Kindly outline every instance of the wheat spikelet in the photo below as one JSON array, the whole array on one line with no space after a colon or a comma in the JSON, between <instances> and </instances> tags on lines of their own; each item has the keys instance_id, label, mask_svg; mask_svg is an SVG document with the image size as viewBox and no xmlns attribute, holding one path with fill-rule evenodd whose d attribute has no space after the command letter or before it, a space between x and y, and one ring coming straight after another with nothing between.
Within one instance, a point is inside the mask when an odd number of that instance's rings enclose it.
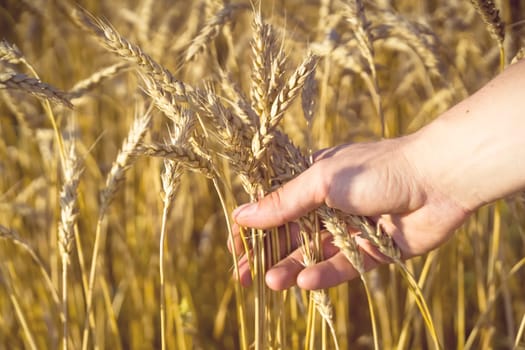
<instances>
[{"instance_id":1,"label":"wheat spikelet","mask_svg":"<svg viewBox=\"0 0 525 350\"><path fill-rule=\"evenodd\" d=\"M213 128L219 132L221 139L219 141L224 141L248 147L250 143L250 135L253 135L254 131L251 124L248 124L240 118L231 109L226 107L221 103L220 99L211 87L209 85L203 93L199 95L198 104L199 111L213 123Z\"/></svg>"},{"instance_id":2,"label":"wheat spikelet","mask_svg":"<svg viewBox=\"0 0 525 350\"><path fill-rule=\"evenodd\" d=\"M186 52L184 63L189 62L214 39L218 36L222 27L232 20L238 10L249 8L244 4L227 4L211 18L206 23L199 33L192 41Z\"/></svg>"},{"instance_id":3,"label":"wheat spikelet","mask_svg":"<svg viewBox=\"0 0 525 350\"><path fill-rule=\"evenodd\" d=\"M359 273L361 275L365 272L363 258L362 254L358 248L354 238L350 237L348 227L345 220L333 209L323 206L317 211L327 230L332 234L333 240L333 244L338 247L347 259Z\"/></svg>"},{"instance_id":4,"label":"wheat spikelet","mask_svg":"<svg viewBox=\"0 0 525 350\"><path fill-rule=\"evenodd\" d=\"M179 144L170 144L152 143L150 144L143 144L138 147L137 152L144 155L163 158L172 159L182 164L191 170L200 172L210 178L212 178L217 175L214 167L210 160L205 158L193 149Z\"/></svg>"},{"instance_id":5,"label":"wheat spikelet","mask_svg":"<svg viewBox=\"0 0 525 350\"><path fill-rule=\"evenodd\" d=\"M309 74L305 82L303 90L301 96L301 103L303 114L305 119L309 125L313 122L316 102L315 98L317 95L317 83L315 79L315 70L310 74Z\"/></svg>"},{"instance_id":6,"label":"wheat spikelet","mask_svg":"<svg viewBox=\"0 0 525 350\"><path fill-rule=\"evenodd\" d=\"M135 119L123 144L115 160L112 165L111 169L106 178L106 183L101 195L101 212L104 213L108 207L124 178L126 170L134 163L137 155L137 148L147 132L151 118L150 113L146 113Z\"/></svg>"},{"instance_id":7,"label":"wheat spikelet","mask_svg":"<svg viewBox=\"0 0 525 350\"><path fill-rule=\"evenodd\" d=\"M253 135L255 127L258 123L259 118L256 112L252 107L248 99L241 90L238 85L231 79L230 75L221 69L219 69L220 75L220 83L224 92L231 101L230 103L235 111L235 113L246 126L245 131L250 133L249 137L250 139Z\"/></svg>"},{"instance_id":8,"label":"wheat spikelet","mask_svg":"<svg viewBox=\"0 0 525 350\"><path fill-rule=\"evenodd\" d=\"M401 253L399 249L390 235L386 234L379 223L375 226L366 218L361 218L360 227L360 235L374 244L379 250L382 254L389 258L393 261L400 261L401 257Z\"/></svg>"},{"instance_id":9,"label":"wheat spikelet","mask_svg":"<svg viewBox=\"0 0 525 350\"><path fill-rule=\"evenodd\" d=\"M153 99L155 106L169 118L175 121L177 120L179 115L180 109L180 103L184 102L188 102L188 94L184 95L173 94L170 90L164 89L165 85L161 83L157 80L149 76L142 74L141 76L145 86L145 92ZM190 100L194 100L191 97Z\"/></svg>"},{"instance_id":10,"label":"wheat spikelet","mask_svg":"<svg viewBox=\"0 0 525 350\"><path fill-rule=\"evenodd\" d=\"M60 196L61 213L60 220L58 237L59 249L62 259L64 265L68 264L72 246L74 235L73 229L78 215L77 200L77 189L82 171L76 152L74 144L69 149L63 169L64 173L64 182Z\"/></svg>"},{"instance_id":11,"label":"wheat spikelet","mask_svg":"<svg viewBox=\"0 0 525 350\"><path fill-rule=\"evenodd\" d=\"M22 53L16 45L10 43L3 39L0 43L0 60L11 64L15 64L24 63L25 59Z\"/></svg>"},{"instance_id":12,"label":"wheat spikelet","mask_svg":"<svg viewBox=\"0 0 525 350\"><path fill-rule=\"evenodd\" d=\"M299 94L308 76L314 69L318 61L318 57L309 53L303 61L289 78L288 82L281 90L272 104L269 117L262 121L259 130L255 135L252 142L252 151L256 160L260 161L264 154L274 135L272 133L282 118L284 113Z\"/></svg>"},{"instance_id":13,"label":"wheat spikelet","mask_svg":"<svg viewBox=\"0 0 525 350\"><path fill-rule=\"evenodd\" d=\"M513 64L525 58L525 47L521 47L519 51L516 54L511 61L511 64Z\"/></svg>"},{"instance_id":14,"label":"wheat spikelet","mask_svg":"<svg viewBox=\"0 0 525 350\"><path fill-rule=\"evenodd\" d=\"M194 128L195 120L191 112L187 110L181 110L176 121L173 122L173 128L169 134L168 144L173 145L183 145L187 143ZM181 166L177 160L166 158L164 161L164 170L161 176L161 179L164 196L163 200L165 204L172 202L175 194L176 187L180 180L181 173Z\"/></svg>"},{"instance_id":15,"label":"wheat spikelet","mask_svg":"<svg viewBox=\"0 0 525 350\"><path fill-rule=\"evenodd\" d=\"M272 160L271 165L273 174L276 175L272 179L272 184L276 187L281 185L289 181L307 169L310 165L309 159L305 156L297 146L295 146L288 136L284 133L278 130L276 130L273 145L276 151L271 154Z\"/></svg>"},{"instance_id":16,"label":"wheat spikelet","mask_svg":"<svg viewBox=\"0 0 525 350\"><path fill-rule=\"evenodd\" d=\"M260 13L256 12L254 15L252 27L254 35L251 43L252 59L251 89L250 91L253 108L260 117L268 111L270 104L268 93L269 89L270 63L270 50L269 46L271 45L269 38L271 28L268 24L264 23Z\"/></svg>"},{"instance_id":17,"label":"wheat spikelet","mask_svg":"<svg viewBox=\"0 0 525 350\"><path fill-rule=\"evenodd\" d=\"M490 33L493 38L497 41L499 46L503 46L503 42L505 37L505 26L500 16L499 11L496 6L493 0L471 0L471 2L487 26Z\"/></svg>"},{"instance_id":18,"label":"wheat spikelet","mask_svg":"<svg viewBox=\"0 0 525 350\"><path fill-rule=\"evenodd\" d=\"M64 183L60 195L60 201L61 211L58 235L58 245L62 263L62 311L64 315L63 330L63 348L68 349L68 335L69 331L67 305L68 297L68 266L70 262L70 258L74 237L74 229L78 215L77 202L77 189L82 171L76 153L74 143L70 147L63 166Z\"/></svg>"},{"instance_id":19,"label":"wheat spikelet","mask_svg":"<svg viewBox=\"0 0 525 350\"><path fill-rule=\"evenodd\" d=\"M31 94L39 98L52 101L58 103L72 109L73 106L69 100L67 94L59 90L48 84L43 82L38 79L30 77L24 74L11 71L6 72L0 72L0 89L14 89L23 91Z\"/></svg>"},{"instance_id":20,"label":"wheat spikelet","mask_svg":"<svg viewBox=\"0 0 525 350\"><path fill-rule=\"evenodd\" d=\"M67 94L70 99L73 99L81 97L99 85L106 80L110 79L115 76L119 73L124 71L130 66L125 62L120 62L104 68L94 73L89 77L78 82L69 90Z\"/></svg>"}]
</instances>

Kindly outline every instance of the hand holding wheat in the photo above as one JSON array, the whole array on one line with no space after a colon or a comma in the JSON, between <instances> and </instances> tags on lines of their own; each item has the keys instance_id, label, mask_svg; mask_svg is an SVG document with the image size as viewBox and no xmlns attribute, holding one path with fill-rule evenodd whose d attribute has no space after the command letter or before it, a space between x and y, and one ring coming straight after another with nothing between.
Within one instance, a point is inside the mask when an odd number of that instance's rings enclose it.
<instances>
[{"instance_id":1,"label":"hand holding wheat","mask_svg":"<svg viewBox=\"0 0 525 350\"><path fill-rule=\"evenodd\" d=\"M521 63L511 67L478 92L454 107L428 126L409 136L372 143L339 146L319 152L313 165L296 178L258 202L241 206L233 212L234 221L241 226L264 228L282 225L292 221L324 205L353 215L371 217L392 237L405 259L423 254L441 245L466 219L470 213L482 205L525 188L525 166L517 164L515 158L521 157L525 144L522 134L525 124L522 113L524 103L518 92L525 81L525 64ZM267 272L266 281L269 287L276 290L285 289L295 284L304 289L318 289L333 286L358 276L357 272L339 250L335 248L327 235L324 244L324 261L308 267L302 266L300 247L288 255ZM368 240L358 237L357 243L365 255L364 264L366 270L389 261ZM249 281L249 272L241 260L241 280Z\"/></svg>"}]
</instances>

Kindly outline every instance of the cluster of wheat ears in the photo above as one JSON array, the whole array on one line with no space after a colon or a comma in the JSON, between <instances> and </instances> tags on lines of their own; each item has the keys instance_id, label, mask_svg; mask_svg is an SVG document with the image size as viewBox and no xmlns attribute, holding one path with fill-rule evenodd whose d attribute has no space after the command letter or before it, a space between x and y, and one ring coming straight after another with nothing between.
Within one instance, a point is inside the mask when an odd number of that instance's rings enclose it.
<instances>
[{"instance_id":1,"label":"cluster of wheat ears","mask_svg":"<svg viewBox=\"0 0 525 350\"><path fill-rule=\"evenodd\" d=\"M228 252L225 241L232 238L230 212L239 203L256 200L308 169L313 151L340 143L394 137L414 131L472 92L525 53L520 47L525 8L519 1L468 0L432 1L387 0L237 1L82 1L80 5L64 0L8 0L0 5L0 186L0 344L11 349L19 348L256 349L430 349L525 348L525 300L522 289L525 240L525 205L519 196L480 209L445 248L405 263L392 239L365 217L352 216L324 206L298 220L299 242L293 242L288 227L263 230L241 228L244 250ZM305 267L321 261L321 227L360 275L361 290L357 281L326 290L306 291L294 288L281 292L270 291L264 284L265 270L280 259L280 253L299 243ZM363 257L349 229L356 229L394 263L365 274ZM238 263L241 255L247 255L253 282L250 288L240 287Z\"/></svg>"}]
</instances>

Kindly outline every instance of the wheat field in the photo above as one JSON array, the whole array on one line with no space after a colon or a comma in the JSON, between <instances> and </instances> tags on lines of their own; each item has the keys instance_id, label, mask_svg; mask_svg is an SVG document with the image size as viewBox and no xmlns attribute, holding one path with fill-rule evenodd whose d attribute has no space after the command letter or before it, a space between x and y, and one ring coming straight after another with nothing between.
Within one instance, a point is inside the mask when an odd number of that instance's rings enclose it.
<instances>
[{"instance_id":1,"label":"wheat field","mask_svg":"<svg viewBox=\"0 0 525 350\"><path fill-rule=\"evenodd\" d=\"M298 220L304 266L323 260L319 248L322 226L362 277L328 290L306 291L294 287L280 293L264 286L264 270L279 259L274 251L291 247L289 227L267 230L243 229L243 252L230 252L226 247L231 235L231 212L236 206L267 194L308 168L313 151L340 144L392 138L414 132L463 99L524 55L525 31L525 4L518 0L421 0L292 0L280 1L80 0L3 0L0 4L0 250L0 349L489 349L525 349L525 230L525 197L518 195L479 209L447 244L424 256L401 262L395 243L367 218L349 216L325 206ZM361 253L347 228L354 227L395 263L364 273ZM245 288L237 281L239 256L248 253L253 285Z\"/></svg>"}]
</instances>

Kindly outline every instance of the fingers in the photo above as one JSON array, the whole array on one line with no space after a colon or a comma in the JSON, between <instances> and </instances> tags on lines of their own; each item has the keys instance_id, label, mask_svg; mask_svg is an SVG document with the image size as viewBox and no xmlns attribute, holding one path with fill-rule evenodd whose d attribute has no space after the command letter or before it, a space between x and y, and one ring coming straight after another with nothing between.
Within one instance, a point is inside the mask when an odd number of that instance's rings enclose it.
<instances>
[{"instance_id":1,"label":"fingers","mask_svg":"<svg viewBox=\"0 0 525 350\"><path fill-rule=\"evenodd\" d=\"M265 277L265 281L269 288L278 291L286 289L291 287L297 283L297 278L301 271L305 269L304 263L303 252L303 248L298 248L285 258L271 268L267 273ZM329 258L335 255L339 250L332 243L332 236L325 232L321 241L324 258Z\"/></svg>"},{"instance_id":2,"label":"fingers","mask_svg":"<svg viewBox=\"0 0 525 350\"><path fill-rule=\"evenodd\" d=\"M324 260L309 267L305 267L302 248L298 248L278 263L268 270L265 277L265 281L268 287L274 290L279 291L286 289L296 285L303 289L310 290L329 288L353 279L360 275L340 250L332 244L332 239L331 235L324 233L322 241L322 245ZM363 254L364 269L367 271L376 267L381 264L389 263L389 260L369 244L366 240L358 239L357 241ZM251 284L251 277L246 259L240 265L242 272L240 281L243 286L247 286Z\"/></svg>"},{"instance_id":3,"label":"fingers","mask_svg":"<svg viewBox=\"0 0 525 350\"><path fill-rule=\"evenodd\" d=\"M232 215L235 222L243 226L261 228L268 228L282 225L288 222L293 221L324 203L327 190L327 175L321 172L321 162L315 164L297 177L286 184L276 191L271 193L256 203L245 204L235 209Z\"/></svg>"},{"instance_id":4,"label":"fingers","mask_svg":"<svg viewBox=\"0 0 525 350\"><path fill-rule=\"evenodd\" d=\"M299 243L299 229L298 225L294 223L289 224L278 227L277 235L279 251L279 259L292 250L298 247ZM252 237L250 237L250 229L242 228L237 224L235 222L232 226L233 240L233 245L230 238L228 238L227 247L230 252L233 252L233 248L235 248L235 254L238 256L247 252L248 249L252 247ZM270 245L270 250L273 245L269 242L275 242L271 237L272 232L267 232L264 239L266 244Z\"/></svg>"},{"instance_id":5,"label":"fingers","mask_svg":"<svg viewBox=\"0 0 525 350\"><path fill-rule=\"evenodd\" d=\"M277 241L273 240L272 233L266 233L263 241L264 247L266 268L270 268L275 263L280 260L294 250L300 245L299 232L298 224L289 224L288 227L281 226L278 230L277 235ZM247 247L245 247L240 234L238 225L233 229L234 235L235 254L243 256L239 260L238 264L240 275L239 280L244 287L249 286L251 282L250 258L253 265L253 254L251 237L245 237ZM276 257L272 255L272 246L275 250L279 250ZM228 247L231 253L233 245L228 240Z\"/></svg>"}]
</instances>

